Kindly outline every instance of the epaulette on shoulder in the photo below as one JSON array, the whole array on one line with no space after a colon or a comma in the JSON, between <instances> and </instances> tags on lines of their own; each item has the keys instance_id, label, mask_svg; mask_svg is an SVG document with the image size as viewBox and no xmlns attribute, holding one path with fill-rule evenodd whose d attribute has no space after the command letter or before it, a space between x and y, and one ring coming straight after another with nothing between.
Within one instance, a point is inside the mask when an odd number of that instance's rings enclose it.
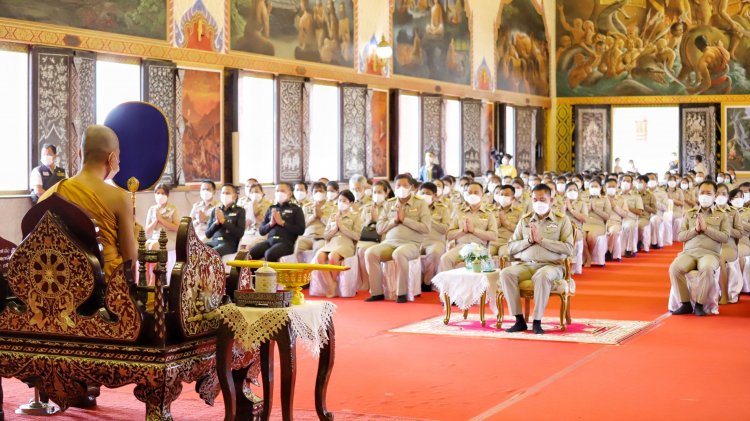
<instances>
[{"instance_id":1,"label":"epaulette on shoulder","mask_svg":"<svg viewBox=\"0 0 750 421\"><path fill-rule=\"evenodd\" d=\"M529 218L533 216L534 214L534 212L528 212L524 214L520 217L523 219Z\"/></svg>"},{"instance_id":2,"label":"epaulette on shoulder","mask_svg":"<svg viewBox=\"0 0 750 421\"><path fill-rule=\"evenodd\" d=\"M395 197L388 199L387 202L394 202L398 199Z\"/></svg>"},{"instance_id":3,"label":"epaulette on shoulder","mask_svg":"<svg viewBox=\"0 0 750 421\"><path fill-rule=\"evenodd\" d=\"M561 218L566 216L565 214L559 211L553 211L553 214L558 217Z\"/></svg>"}]
</instances>

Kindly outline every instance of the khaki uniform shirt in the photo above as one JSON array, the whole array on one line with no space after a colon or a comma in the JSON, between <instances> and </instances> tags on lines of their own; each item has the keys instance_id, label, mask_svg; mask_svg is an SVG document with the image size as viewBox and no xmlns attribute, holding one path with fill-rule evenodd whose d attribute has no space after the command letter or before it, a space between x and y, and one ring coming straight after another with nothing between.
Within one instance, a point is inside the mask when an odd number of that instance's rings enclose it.
<instances>
[{"instance_id":1,"label":"khaki uniform shirt","mask_svg":"<svg viewBox=\"0 0 750 421\"><path fill-rule=\"evenodd\" d=\"M316 215L316 205L314 201L303 207L303 214L305 218L306 227L303 236L309 238L320 239L324 237L325 230L329 217L337 211L337 205L333 202L325 201L321 207L321 215Z\"/></svg>"},{"instance_id":2,"label":"khaki uniform shirt","mask_svg":"<svg viewBox=\"0 0 750 421\"><path fill-rule=\"evenodd\" d=\"M243 197L238 200L237 205L243 207L246 213L246 231L256 231L262 223L268 209L273 203L268 199L264 197L256 204L245 197Z\"/></svg>"},{"instance_id":3,"label":"khaki uniform shirt","mask_svg":"<svg viewBox=\"0 0 750 421\"><path fill-rule=\"evenodd\" d=\"M363 205L360 210L360 218L362 222L362 227L368 226L372 223L377 223L380 215L383 211L385 206L386 201L382 202L378 204L373 201L368 204ZM376 208L375 216L373 219L372 210L374 206Z\"/></svg>"},{"instance_id":4,"label":"khaki uniform shirt","mask_svg":"<svg viewBox=\"0 0 750 421\"><path fill-rule=\"evenodd\" d=\"M667 188L666 192L668 199L674 201L684 202L684 196L683 191L678 188L668 189ZM673 210L672 208L674 218L681 217L684 212L684 205L673 204Z\"/></svg>"},{"instance_id":5,"label":"khaki uniform shirt","mask_svg":"<svg viewBox=\"0 0 750 421\"><path fill-rule=\"evenodd\" d=\"M606 226L607 221L611 218L613 213L611 204L608 198L602 196L600 197L596 197L590 198L588 204L589 208L587 221L585 225L589 225ZM602 213L607 217L605 219L599 214Z\"/></svg>"},{"instance_id":6,"label":"khaki uniform shirt","mask_svg":"<svg viewBox=\"0 0 750 421\"><path fill-rule=\"evenodd\" d=\"M190 215L193 225L196 229L200 229L205 232L210 215L213 208L220 205L219 201L213 199L207 203L202 200L195 202L191 210Z\"/></svg>"},{"instance_id":7,"label":"khaki uniform shirt","mask_svg":"<svg viewBox=\"0 0 750 421\"><path fill-rule=\"evenodd\" d=\"M432 219L430 231L425 240L428 241L432 241L445 242L447 231L451 224L451 213L448 207L442 202L438 201L429 207L431 214L431 219Z\"/></svg>"},{"instance_id":8,"label":"khaki uniform shirt","mask_svg":"<svg viewBox=\"0 0 750 421\"><path fill-rule=\"evenodd\" d=\"M657 216L663 216L664 212L667 212L669 209L667 200L669 199L668 195L665 189L657 188L658 189L652 190L652 194L654 198L655 202L655 207L657 211Z\"/></svg>"},{"instance_id":9,"label":"khaki uniform shirt","mask_svg":"<svg viewBox=\"0 0 750 421\"><path fill-rule=\"evenodd\" d=\"M573 255L574 245L574 236L573 225L567 216L559 212L549 212L545 218L541 219L534 213L528 213L522 216L508 245L509 254L525 262L546 263L556 262ZM543 242L534 244L529 243L531 222L536 224L543 238Z\"/></svg>"},{"instance_id":10,"label":"khaki uniform shirt","mask_svg":"<svg viewBox=\"0 0 750 421\"><path fill-rule=\"evenodd\" d=\"M587 203L579 199L580 200L571 201L572 210L583 215L588 216L588 207ZM566 214L572 223L582 229L583 223L572 215L570 211L570 207L566 206ZM563 200L563 205L565 202Z\"/></svg>"},{"instance_id":11,"label":"khaki uniform shirt","mask_svg":"<svg viewBox=\"0 0 750 421\"><path fill-rule=\"evenodd\" d=\"M497 241L497 221L494 213L482 204L476 211L472 211L469 205L465 204L453 214L451 226L448 232L448 241L456 240L456 246L473 243L488 245L490 241ZM468 233L463 230L467 220L470 220L473 226L473 232Z\"/></svg>"},{"instance_id":12,"label":"khaki uniform shirt","mask_svg":"<svg viewBox=\"0 0 750 421\"><path fill-rule=\"evenodd\" d=\"M638 209L643 210L644 208L643 199L640 194L632 190L627 193L623 193L622 196L624 200L624 204L623 207L628 210L633 209ZM639 218L639 216L632 212L628 212L627 220L628 219L637 221Z\"/></svg>"},{"instance_id":13,"label":"khaki uniform shirt","mask_svg":"<svg viewBox=\"0 0 750 421\"><path fill-rule=\"evenodd\" d=\"M704 210L698 207L690 209L686 212L677 237L678 241L683 242L683 252L698 257L703 254L709 253L719 257L722 245L730 239L731 223L727 215L723 210L713 207ZM706 224L707 228L704 232L698 233L695 229L698 214L702 214Z\"/></svg>"},{"instance_id":14,"label":"khaki uniform shirt","mask_svg":"<svg viewBox=\"0 0 750 421\"><path fill-rule=\"evenodd\" d=\"M656 198L653 193L649 190L645 190L638 193L641 197L642 202L644 211L642 213L639 219L643 219L650 220L651 216L655 214L657 210Z\"/></svg>"},{"instance_id":15,"label":"khaki uniform shirt","mask_svg":"<svg viewBox=\"0 0 750 421\"><path fill-rule=\"evenodd\" d=\"M498 235L498 239L492 243L499 247L507 244L512 236L521 217L525 213L523 206L516 204L512 204L509 208L505 209L498 206L495 210L494 213L497 219ZM505 216L505 222L504 224L500 222L500 216L501 214Z\"/></svg>"},{"instance_id":16,"label":"khaki uniform shirt","mask_svg":"<svg viewBox=\"0 0 750 421\"><path fill-rule=\"evenodd\" d=\"M431 225L431 216L429 207L426 202L412 195L404 204L398 198L391 198L386 202L384 210L380 215L377 225L377 230L383 239L382 243L398 246L406 244L414 244L418 246L422 243L425 237L429 233ZM399 207L404 209L404 220L401 224L396 221Z\"/></svg>"}]
</instances>

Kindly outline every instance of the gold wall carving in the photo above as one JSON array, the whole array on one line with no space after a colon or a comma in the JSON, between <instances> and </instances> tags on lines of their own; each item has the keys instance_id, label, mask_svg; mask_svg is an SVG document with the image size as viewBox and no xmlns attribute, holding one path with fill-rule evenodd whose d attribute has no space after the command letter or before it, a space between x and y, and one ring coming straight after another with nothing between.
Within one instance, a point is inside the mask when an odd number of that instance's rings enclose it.
<instances>
[{"instance_id":1,"label":"gold wall carving","mask_svg":"<svg viewBox=\"0 0 750 421\"><path fill-rule=\"evenodd\" d=\"M556 109L555 118L556 116L555 153L557 158L556 163L556 171L561 172L573 171L573 158L572 154L573 148L573 135L574 131L573 114L573 109L571 105L558 103Z\"/></svg>"}]
</instances>

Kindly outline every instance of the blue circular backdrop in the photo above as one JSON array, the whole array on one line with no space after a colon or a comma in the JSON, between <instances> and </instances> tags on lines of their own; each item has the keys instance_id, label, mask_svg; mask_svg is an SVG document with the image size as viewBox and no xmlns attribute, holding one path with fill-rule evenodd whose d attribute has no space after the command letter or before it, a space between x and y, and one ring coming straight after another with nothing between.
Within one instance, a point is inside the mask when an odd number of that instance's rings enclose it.
<instances>
[{"instance_id":1,"label":"blue circular backdrop","mask_svg":"<svg viewBox=\"0 0 750 421\"><path fill-rule=\"evenodd\" d=\"M126 102L117 106L107 115L104 125L112 129L118 135L120 150L120 169L113 179L116 185L127 190L127 180L132 177L137 178L140 184L139 191L148 190L158 183L164 172L168 159L170 147L169 125L165 116L161 110L152 104L144 102Z\"/></svg>"}]
</instances>

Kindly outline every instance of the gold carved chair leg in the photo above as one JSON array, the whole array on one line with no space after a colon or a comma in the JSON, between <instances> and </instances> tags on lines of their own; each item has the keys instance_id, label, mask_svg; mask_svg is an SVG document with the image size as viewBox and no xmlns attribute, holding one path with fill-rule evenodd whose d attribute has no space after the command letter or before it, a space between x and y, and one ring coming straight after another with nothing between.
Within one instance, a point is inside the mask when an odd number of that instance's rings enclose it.
<instances>
[{"instance_id":1,"label":"gold carved chair leg","mask_svg":"<svg viewBox=\"0 0 750 421\"><path fill-rule=\"evenodd\" d=\"M468 309L463 311L463 319L466 320L468 316L469 311Z\"/></svg>"},{"instance_id":2,"label":"gold carved chair leg","mask_svg":"<svg viewBox=\"0 0 750 421\"><path fill-rule=\"evenodd\" d=\"M485 310L486 292L483 292L480 301L480 309L479 307L480 313L480 317L481 327L485 327L486 323L485 318Z\"/></svg>"},{"instance_id":3,"label":"gold carved chair leg","mask_svg":"<svg viewBox=\"0 0 750 421\"><path fill-rule=\"evenodd\" d=\"M561 330L564 331L566 330L565 317L567 305L566 307L567 299L562 295L560 295L560 322Z\"/></svg>"},{"instance_id":4,"label":"gold carved chair leg","mask_svg":"<svg viewBox=\"0 0 750 421\"><path fill-rule=\"evenodd\" d=\"M567 324L571 324L572 323L571 312L571 296L568 296L566 301L566 322Z\"/></svg>"},{"instance_id":5,"label":"gold carved chair leg","mask_svg":"<svg viewBox=\"0 0 750 421\"><path fill-rule=\"evenodd\" d=\"M504 294L502 290L497 293L496 300L496 305L498 310L496 327L501 330L504 316L504 309L503 300Z\"/></svg>"},{"instance_id":6,"label":"gold carved chair leg","mask_svg":"<svg viewBox=\"0 0 750 421\"><path fill-rule=\"evenodd\" d=\"M527 323L531 322L530 317L530 306L531 298L527 296L525 297L524 298L524 316Z\"/></svg>"},{"instance_id":7,"label":"gold carved chair leg","mask_svg":"<svg viewBox=\"0 0 750 421\"><path fill-rule=\"evenodd\" d=\"M447 293L443 294L445 309L445 313L444 324L448 324L450 319L451 313L451 303L450 298Z\"/></svg>"}]
</instances>

